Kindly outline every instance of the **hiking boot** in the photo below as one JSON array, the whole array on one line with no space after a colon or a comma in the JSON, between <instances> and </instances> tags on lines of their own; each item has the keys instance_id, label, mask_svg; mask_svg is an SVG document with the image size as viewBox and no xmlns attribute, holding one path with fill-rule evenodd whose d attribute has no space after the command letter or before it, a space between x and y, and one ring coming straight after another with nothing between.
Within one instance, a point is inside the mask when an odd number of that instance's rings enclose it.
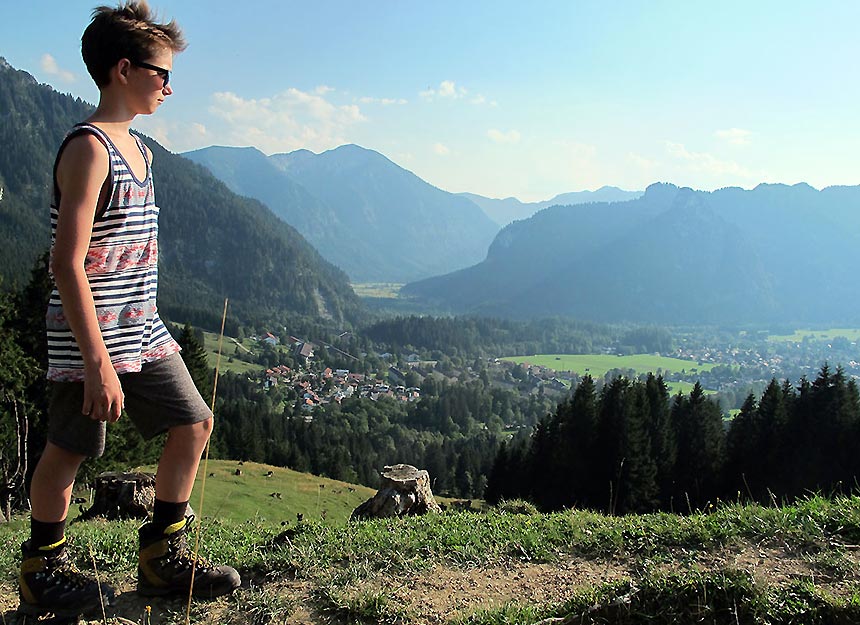
<instances>
[{"instance_id":1,"label":"hiking boot","mask_svg":"<svg viewBox=\"0 0 860 625\"><path fill-rule=\"evenodd\" d=\"M70 559L66 550L66 539L48 549L34 549L28 541L22 544L22 561L19 578L20 612L33 616L40 616L51 612L58 617L76 617L97 610L102 604L109 605L114 596L114 590L107 584L100 584L93 578L80 572Z\"/></svg>"},{"instance_id":2,"label":"hiking boot","mask_svg":"<svg viewBox=\"0 0 860 625\"><path fill-rule=\"evenodd\" d=\"M156 531L150 522L139 529L140 547L138 573L138 594L145 596L158 596L174 594L188 595L192 579L192 566L194 569L193 590L192 595L196 597L213 598L230 593L241 585L240 576L234 568L227 566L216 566L198 555L195 562L194 555L187 547L186 536L194 516L190 515L183 520L168 527L162 531Z\"/></svg>"}]
</instances>

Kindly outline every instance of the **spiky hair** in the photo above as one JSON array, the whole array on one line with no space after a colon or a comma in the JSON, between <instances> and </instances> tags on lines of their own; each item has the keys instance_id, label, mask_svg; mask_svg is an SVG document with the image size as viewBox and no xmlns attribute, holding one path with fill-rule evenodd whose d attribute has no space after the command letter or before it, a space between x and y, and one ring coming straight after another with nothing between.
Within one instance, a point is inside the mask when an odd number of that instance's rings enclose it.
<instances>
[{"instance_id":1,"label":"spiky hair","mask_svg":"<svg viewBox=\"0 0 860 625\"><path fill-rule=\"evenodd\" d=\"M160 24L145 0L127 0L116 7L100 6L94 9L91 22L85 30L82 37L82 56L89 72L98 87L107 86L110 80L110 69L123 58L135 61L146 61L160 48L169 48L175 53L184 50L187 46L181 30L175 20Z\"/></svg>"}]
</instances>

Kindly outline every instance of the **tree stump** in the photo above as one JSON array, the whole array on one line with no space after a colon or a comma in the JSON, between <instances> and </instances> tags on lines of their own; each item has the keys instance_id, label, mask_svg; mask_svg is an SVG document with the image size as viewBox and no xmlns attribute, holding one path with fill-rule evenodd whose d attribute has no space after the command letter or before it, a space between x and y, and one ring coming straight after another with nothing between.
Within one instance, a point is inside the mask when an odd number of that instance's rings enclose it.
<instances>
[{"instance_id":1,"label":"tree stump","mask_svg":"<svg viewBox=\"0 0 860 625\"><path fill-rule=\"evenodd\" d=\"M99 475L95 481L95 494L92 506L85 510L81 507L82 513L78 520L88 520L98 516L109 520L126 519L134 518L143 520L147 519L153 507L155 496L155 476L150 473L129 473L107 472Z\"/></svg>"},{"instance_id":2,"label":"tree stump","mask_svg":"<svg viewBox=\"0 0 860 625\"><path fill-rule=\"evenodd\" d=\"M385 467L381 474L383 482L376 495L356 508L351 515L350 520L396 517L411 515L421 515L431 512L442 512L431 491L428 472L407 464L398 464Z\"/></svg>"}]
</instances>

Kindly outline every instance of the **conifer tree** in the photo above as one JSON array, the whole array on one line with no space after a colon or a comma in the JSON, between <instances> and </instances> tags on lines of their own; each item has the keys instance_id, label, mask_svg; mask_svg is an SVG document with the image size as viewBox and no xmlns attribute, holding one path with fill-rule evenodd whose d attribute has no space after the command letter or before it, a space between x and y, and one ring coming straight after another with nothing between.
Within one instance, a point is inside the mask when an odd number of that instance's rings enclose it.
<instances>
[{"instance_id":1,"label":"conifer tree","mask_svg":"<svg viewBox=\"0 0 860 625\"><path fill-rule=\"evenodd\" d=\"M673 486L677 450L676 437L670 417L668 388L662 377L649 374L646 380L645 386L650 414L649 426L651 441L651 453L656 465L656 479L659 503L664 509L668 509Z\"/></svg>"},{"instance_id":2,"label":"conifer tree","mask_svg":"<svg viewBox=\"0 0 860 625\"><path fill-rule=\"evenodd\" d=\"M193 328L186 322L176 340L182 348L181 355L198 390L208 405L211 398L214 380L213 368L209 366L207 354L202 342L197 336Z\"/></svg>"},{"instance_id":3,"label":"conifer tree","mask_svg":"<svg viewBox=\"0 0 860 625\"><path fill-rule=\"evenodd\" d=\"M567 478L565 505L598 506L595 477L597 461L595 449L598 410L595 384L592 377L586 374L579 383L568 405L568 418L562 421L560 428L560 438L566 451L560 470Z\"/></svg>"},{"instance_id":4,"label":"conifer tree","mask_svg":"<svg viewBox=\"0 0 860 625\"><path fill-rule=\"evenodd\" d=\"M650 409L644 383L636 381L627 387L624 414L621 433L622 441L621 453L624 460L624 481L618 485L621 496L621 507L619 512L643 512L653 510L658 501L657 466L652 454L652 444L649 427Z\"/></svg>"},{"instance_id":5,"label":"conifer tree","mask_svg":"<svg viewBox=\"0 0 860 625\"><path fill-rule=\"evenodd\" d=\"M754 395L750 393L746 398L739 412L732 420L730 428L727 434L725 476L727 488L745 497L749 496L755 500L759 500L760 477L754 467L754 450L757 446L759 423L758 405ZM757 488L757 494L753 493L752 487Z\"/></svg>"}]
</instances>

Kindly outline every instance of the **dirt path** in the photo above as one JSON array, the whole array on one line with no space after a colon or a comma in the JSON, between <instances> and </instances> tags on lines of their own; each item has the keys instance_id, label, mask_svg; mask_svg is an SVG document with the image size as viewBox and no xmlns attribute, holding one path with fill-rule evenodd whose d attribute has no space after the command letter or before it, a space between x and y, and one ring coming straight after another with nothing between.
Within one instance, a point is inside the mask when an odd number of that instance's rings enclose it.
<instances>
[{"instance_id":1,"label":"dirt path","mask_svg":"<svg viewBox=\"0 0 860 625\"><path fill-rule=\"evenodd\" d=\"M388 576L380 574L336 591L345 599L382 595L409 616L409 622L418 625L439 625L478 610L496 608L512 603L532 605L551 605L565 601L574 589L598 586L607 582L636 577L645 565L668 573L694 569L705 572L731 569L747 572L766 584L780 586L801 578L813 581L833 597L849 597L857 577L853 572L841 577L809 556L773 546L742 544L713 551L681 552L657 562L644 563L640 558L585 559L569 558L554 564L514 562L499 567L462 569L439 565L418 574ZM214 625L266 622L263 614L279 615L272 621L303 625L332 625L342 621L318 612L311 583L275 579L266 583L248 583L232 597L207 603L194 602L191 622ZM143 600L134 591L134 579L129 577L110 580L120 590L116 602L107 609L107 623L161 625L185 623L185 604L183 600ZM0 587L0 607L4 624L20 623L16 614L17 590L8 584ZM846 553L842 568L860 571L860 553L853 551ZM149 622L145 617L147 605L153 606ZM94 625L103 621L99 618L88 622Z\"/></svg>"}]
</instances>

